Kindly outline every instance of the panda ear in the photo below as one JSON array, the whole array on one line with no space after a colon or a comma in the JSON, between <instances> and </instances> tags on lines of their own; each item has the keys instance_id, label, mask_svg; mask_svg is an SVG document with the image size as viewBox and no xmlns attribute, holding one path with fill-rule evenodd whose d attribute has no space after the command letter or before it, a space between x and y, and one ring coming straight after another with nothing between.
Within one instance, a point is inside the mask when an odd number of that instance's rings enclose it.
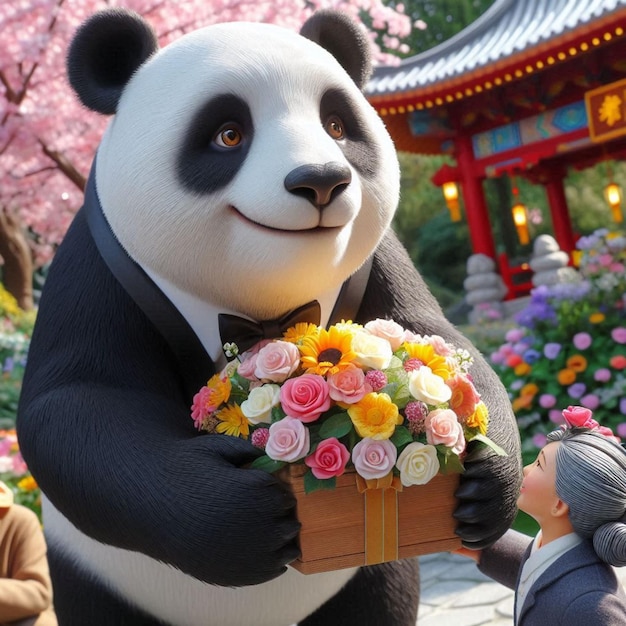
<instances>
[{"instance_id":1,"label":"panda ear","mask_svg":"<svg viewBox=\"0 0 626 626\"><path fill-rule=\"evenodd\" d=\"M330 10L320 10L305 22L300 31L301 35L320 45L332 54L347 72L360 89L364 88L371 75L372 69L369 41L360 26L347 15L338 11Z\"/></svg>"},{"instance_id":2,"label":"panda ear","mask_svg":"<svg viewBox=\"0 0 626 626\"><path fill-rule=\"evenodd\" d=\"M68 77L71 85L84 105L93 110L105 114L114 114L123 90L133 74L158 48L157 36L151 26L139 14L123 9L116 8L96 13L79 27L70 45L67 58Z\"/></svg>"}]
</instances>

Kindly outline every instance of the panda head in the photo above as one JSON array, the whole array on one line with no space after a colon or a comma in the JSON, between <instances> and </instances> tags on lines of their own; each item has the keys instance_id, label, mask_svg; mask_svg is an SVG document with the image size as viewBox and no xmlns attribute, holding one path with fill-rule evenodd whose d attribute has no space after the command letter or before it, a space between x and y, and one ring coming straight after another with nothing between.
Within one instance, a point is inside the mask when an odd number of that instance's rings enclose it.
<instances>
[{"instance_id":1,"label":"panda head","mask_svg":"<svg viewBox=\"0 0 626 626\"><path fill-rule=\"evenodd\" d=\"M69 50L68 67L70 81L82 102L99 113L114 114L98 149L95 167L96 187L104 213L120 243L140 265L175 286L206 301L262 319L278 315L337 287L359 268L376 247L393 217L399 194L399 167L393 144L381 120L361 92L370 72L367 40L361 30L343 14L320 11L305 23L300 34L270 24L237 22L217 24L188 33L160 50L151 27L138 15L119 9L97 14L80 27Z\"/></svg>"}]
</instances>

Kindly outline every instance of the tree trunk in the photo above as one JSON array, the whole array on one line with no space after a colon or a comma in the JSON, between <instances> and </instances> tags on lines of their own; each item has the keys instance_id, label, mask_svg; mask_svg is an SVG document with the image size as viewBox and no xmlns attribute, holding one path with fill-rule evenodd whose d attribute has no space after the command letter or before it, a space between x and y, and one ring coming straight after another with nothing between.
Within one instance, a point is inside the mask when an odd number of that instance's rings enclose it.
<instances>
[{"instance_id":1,"label":"tree trunk","mask_svg":"<svg viewBox=\"0 0 626 626\"><path fill-rule=\"evenodd\" d=\"M24 310L30 310L34 307L32 280L33 264L31 251L18 218L13 215L9 215L5 210L0 212L0 255L4 261L3 270L3 285L16 299L20 307Z\"/></svg>"}]
</instances>

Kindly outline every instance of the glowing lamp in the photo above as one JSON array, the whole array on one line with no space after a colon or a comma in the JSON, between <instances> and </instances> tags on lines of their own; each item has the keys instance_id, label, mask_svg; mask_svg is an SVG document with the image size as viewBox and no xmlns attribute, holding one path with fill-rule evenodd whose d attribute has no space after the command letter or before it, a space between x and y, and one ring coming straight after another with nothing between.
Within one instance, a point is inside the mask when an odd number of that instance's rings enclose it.
<instances>
[{"instance_id":1,"label":"glowing lamp","mask_svg":"<svg viewBox=\"0 0 626 626\"><path fill-rule=\"evenodd\" d=\"M512 208L512 214L514 223L517 231L520 244L524 245L529 243L530 239L529 235L527 209L525 205L518 201Z\"/></svg>"},{"instance_id":2,"label":"glowing lamp","mask_svg":"<svg viewBox=\"0 0 626 626\"><path fill-rule=\"evenodd\" d=\"M458 188L456 183L452 181L443 183L442 188L443 193L446 204L450 212L451 219L453 222L457 222L461 220Z\"/></svg>"},{"instance_id":3,"label":"glowing lamp","mask_svg":"<svg viewBox=\"0 0 626 626\"><path fill-rule=\"evenodd\" d=\"M611 209L613 218L616 223L619 223L623 221L623 215L621 210L622 192L620 186L613 182L610 182L605 188L604 192L605 198Z\"/></svg>"}]
</instances>

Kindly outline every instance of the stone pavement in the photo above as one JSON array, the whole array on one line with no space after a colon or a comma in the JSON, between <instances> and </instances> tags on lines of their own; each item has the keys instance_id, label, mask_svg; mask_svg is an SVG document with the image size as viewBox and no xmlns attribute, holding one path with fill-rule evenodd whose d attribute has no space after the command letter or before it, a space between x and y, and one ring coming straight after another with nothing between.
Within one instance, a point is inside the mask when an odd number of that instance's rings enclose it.
<instances>
[{"instance_id":1,"label":"stone pavement","mask_svg":"<svg viewBox=\"0 0 626 626\"><path fill-rule=\"evenodd\" d=\"M513 612L514 592L488 578L478 570L474 561L468 558L447 553L438 553L419 558L421 574L421 599L418 622L419 626L513 626ZM626 567L616 569L619 578L626 588Z\"/></svg>"}]
</instances>

